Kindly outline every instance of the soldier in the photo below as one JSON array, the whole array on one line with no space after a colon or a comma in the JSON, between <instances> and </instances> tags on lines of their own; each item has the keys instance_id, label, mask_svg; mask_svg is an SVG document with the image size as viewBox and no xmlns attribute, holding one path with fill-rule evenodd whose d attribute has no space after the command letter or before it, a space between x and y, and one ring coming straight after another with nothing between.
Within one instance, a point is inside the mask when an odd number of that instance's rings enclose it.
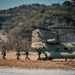
<instances>
[{"instance_id":1,"label":"soldier","mask_svg":"<svg viewBox=\"0 0 75 75\"><path fill-rule=\"evenodd\" d=\"M20 51L18 49L16 54L17 56L17 60L20 60L19 56L20 58Z\"/></svg>"},{"instance_id":2,"label":"soldier","mask_svg":"<svg viewBox=\"0 0 75 75\"><path fill-rule=\"evenodd\" d=\"M25 54L26 55L25 60L28 59L30 60L31 59L27 56L29 55L28 51L26 51Z\"/></svg>"},{"instance_id":3,"label":"soldier","mask_svg":"<svg viewBox=\"0 0 75 75\"><path fill-rule=\"evenodd\" d=\"M6 53L6 52L3 48L2 53L4 61L6 58L5 59Z\"/></svg>"},{"instance_id":4,"label":"soldier","mask_svg":"<svg viewBox=\"0 0 75 75\"><path fill-rule=\"evenodd\" d=\"M6 50L5 52L6 48L4 44L2 47L2 54L4 61L6 58L5 59L6 54Z\"/></svg>"},{"instance_id":5,"label":"soldier","mask_svg":"<svg viewBox=\"0 0 75 75\"><path fill-rule=\"evenodd\" d=\"M39 56L38 61L40 58L41 52L38 52L38 58Z\"/></svg>"}]
</instances>

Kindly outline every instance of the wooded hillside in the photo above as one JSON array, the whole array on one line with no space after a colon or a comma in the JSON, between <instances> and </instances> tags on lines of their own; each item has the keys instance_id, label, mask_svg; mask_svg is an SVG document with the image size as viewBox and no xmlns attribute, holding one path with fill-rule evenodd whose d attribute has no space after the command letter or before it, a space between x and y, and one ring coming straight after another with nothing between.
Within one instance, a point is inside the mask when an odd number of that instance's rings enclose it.
<instances>
[{"instance_id":1,"label":"wooded hillside","mask_svg":"<svg viewBox=\"0 0 75 75\"><path fill-rule=\"evenodd\" d=\"M20 48L24 45L25 49L27 46L27 44L26 45L24 44L27 43L30 43L31 41L31 35L32 27L34 26L38 26L47 27L47 28L51 26L75 26L75 5L73 4L69 1L65 1L64 3L60 5L59 3L57 4L51 4L50 6L48 5L41 4L35 3L37 4L22 5L18 7L11 8L6 10L0 10L0 29L2 29L6 32L8 33L8 37L10 42L9 41L9 46L10 44L12 48L13 46L15 47L16 46L20 44L22 43L23 44ZM66 35L64 31L64 30L60 30L62 29L58 30L59 32L59 36L60 34L64 35L63 38L62 40L61 38L61 41L66 41L64 40L63 39L65 39ZM15 45L15 46L14 45L14 42L18 42ZM26 40L27 41L23 42L22 41ZM65 31L68 32L66 29ZM31 44L28 44L29 46ZM73 33L74 35L74 32Z\"/></svg>"}]
</instances>

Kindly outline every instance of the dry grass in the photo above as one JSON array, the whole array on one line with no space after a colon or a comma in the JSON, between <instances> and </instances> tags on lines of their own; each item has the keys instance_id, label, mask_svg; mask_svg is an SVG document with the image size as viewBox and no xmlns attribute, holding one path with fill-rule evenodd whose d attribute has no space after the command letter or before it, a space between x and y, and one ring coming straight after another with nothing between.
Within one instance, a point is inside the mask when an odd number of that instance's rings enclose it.
<instances>
[{"instance_id":1,"label":"dry grass","mask_svg":"<svg viewBox=\"0 0 75 75\"><path fill-rule=\"evenodd\" d=\"M33 68L39 68L43 69L41 68L47 69L51 69L56 68L65 69L74 68L75 66L75 60L71 60L70 62L70 60L66 61L63 60L65 59L59 59L55 60L55 59L51 61L49 60L45 61L41 60L41 61L36 59L38 58L37 53L30 53L29 58L32 60L25 60L25 54L24 56L22 52L20 57L21 59L22 60L17 60L16 57L16 53L14 52L9 52L6 57L6 60L3 60L1 54L0 55L0 66L4 66L15 67L26 68L30 68L28 69ZM43 55L42 56L43 58Z\"/></svg>"}]
</instances>

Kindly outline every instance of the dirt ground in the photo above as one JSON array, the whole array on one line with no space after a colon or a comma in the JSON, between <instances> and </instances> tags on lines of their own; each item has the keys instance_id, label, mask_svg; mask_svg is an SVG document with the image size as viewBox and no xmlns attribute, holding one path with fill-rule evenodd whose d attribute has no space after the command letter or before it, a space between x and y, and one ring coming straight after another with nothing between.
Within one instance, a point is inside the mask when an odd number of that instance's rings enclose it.
<instances>
[{"instance_id":1,"label":"dirt ground","mask_svg":"<svg viewBox=\"0 0 75 75\"><path fill-rule=\"evenodd\" d=\"M36 52L30 52L29 55L30 60L25 60L25 57L24 52L21 52L20 60L17 60L16 56L16 52L11 52L7 53L6 60L3 60L1 55L1 51L0 53L0 66L5 66L12 67L25 68L32 69L30 68L44 69L56 69L57 68L62 69L66 69L75 68L75 59L70 59L72 60L68 59L66 62L64 59L53 59L52 61L48 60L44 61L45 60L37 60L38 56ZM44 57L43 53L41 56L42 57Z\"/></svg>"}]
</instances>

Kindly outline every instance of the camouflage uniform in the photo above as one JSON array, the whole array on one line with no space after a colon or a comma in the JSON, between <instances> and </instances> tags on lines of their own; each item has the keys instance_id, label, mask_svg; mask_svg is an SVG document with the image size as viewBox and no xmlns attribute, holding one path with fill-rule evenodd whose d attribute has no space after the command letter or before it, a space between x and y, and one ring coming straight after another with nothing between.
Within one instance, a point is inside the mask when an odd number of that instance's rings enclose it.
<instances>
[{"instance_id":1,"label":"camouflage uniform","mask_svg":"<svg viewBox=\"0 0 75 75\"><path fill-rule=\"evenodd\" d=\"M19 59L20 55L20 52L18 50L16 54L17 56L17 60L20 60L20 57Z\"/></svg>"},{"instance_id":2,"label":"camouflage uniform","mask_svg":"<svg viewBox=\"0 0 75 75\"><path fill-rule=\"evenodd\" d=\"M3 48L2 53L4 61L6 58L5 59L6 53L6 52Z\"/></svg>"},{"instance_id":3,"label":"camouflage uniform","mask_svg":"<svg viewBox=\"0 0 75 75\"><path fill-rule=\"evenodd\" d=\"M26 51L25 54L26 55L25 60L28 59L30 60L31 59L27 56L29 55L28 51Z\"/></svg>"},{"instance_id":4,"label":"camouflage uniform","mask_svg":"<svg viewBox=\"0 0 75 75\"><path fill-rule=\"evenodd\" d=\"M38 56L39 58L37 59L40 59L41 52L38 52Z\"/></svg>"}]
</instances>

